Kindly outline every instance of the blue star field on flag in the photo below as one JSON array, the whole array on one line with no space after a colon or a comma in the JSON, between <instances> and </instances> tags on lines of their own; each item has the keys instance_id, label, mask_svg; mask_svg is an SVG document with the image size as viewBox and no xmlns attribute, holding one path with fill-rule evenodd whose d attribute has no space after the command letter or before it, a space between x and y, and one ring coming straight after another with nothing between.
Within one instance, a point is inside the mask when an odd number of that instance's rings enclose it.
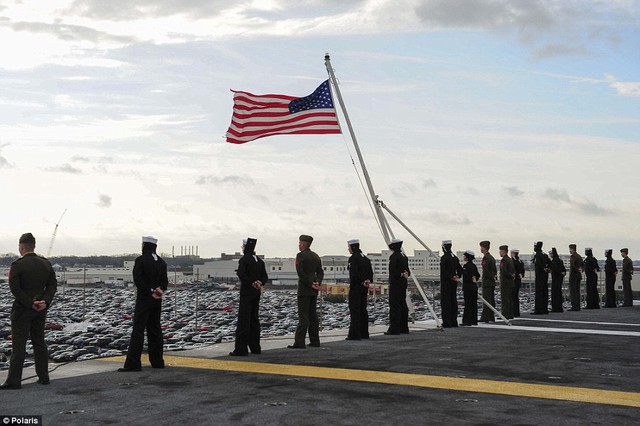
<instances>
[{"instance_id":1,"label":"blue star field on flag","mask_svg":"<svg viewBox=\"0 0 640 426\"><path fill-rule=\"evenodd\" d=\"M334 108L330 92L329 81L326 80L311 94L305 97L299 98L294 100L289 103L289 110L292 114L298 112L314 109L323 108Z\"/></svg>"}]
</instances>

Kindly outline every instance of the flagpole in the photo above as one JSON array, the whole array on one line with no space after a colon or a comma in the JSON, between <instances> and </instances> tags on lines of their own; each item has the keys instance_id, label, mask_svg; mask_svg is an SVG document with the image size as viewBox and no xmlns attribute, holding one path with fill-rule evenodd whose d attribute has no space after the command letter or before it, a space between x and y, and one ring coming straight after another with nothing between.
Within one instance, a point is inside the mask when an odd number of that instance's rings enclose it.
<instances>
[{"instance_id":1,"label":"flagpole","mask_svg":"<svg viewBox=\"0 0 640 426\"><path fill-rule=\"evenodd\" d=\"M376 215L386 243L387 245L391 242L388 229L385 225L384 215L380 207L368 172L361 153L356 137L343 100L330 62L330 57L327 52L325 55L325 65L332 85L335 90L336 96L343 112L348 129L355 148L371 199L375 207Z\"/></svg>"},{"instance_id":2,"label":"flagpole","mask_svg":"<svg viewBox=\"0 0 640 426\"><path fill-rule=\"evenodd\" d=\"M372 201L375 207L378 222L379 222L381 231L387 245L391 242L390 234L392 234L390 226L381 208L385 207L383 202L379 200L374 190L365 164L350 120L338 85L330 61L330 57L327 52L325 55L325 64L330 80L331 84L335 90L336 95L347 124L348 129L355 148L356 152L369 192ZM441 323L426 295L413 274L412 277L413 281L430 311L436 322L436 327L441 328ZM392 213L387 209L396 220L415 237L416 237L421 244L433 255L432 251Z\"/></svg>"}]
</instances>

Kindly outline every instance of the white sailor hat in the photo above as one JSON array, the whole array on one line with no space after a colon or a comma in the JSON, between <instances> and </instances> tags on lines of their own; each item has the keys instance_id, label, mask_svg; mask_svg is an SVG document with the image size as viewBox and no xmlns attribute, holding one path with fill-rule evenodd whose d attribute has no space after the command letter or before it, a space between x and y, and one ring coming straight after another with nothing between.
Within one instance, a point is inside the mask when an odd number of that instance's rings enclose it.
<instances>
[{"instance_id":1,"label":"white sailor hat","mask_svg":"<svg viewBox=\"0 0 640 426\"><path fill-rule=\"evenodd\" d=\"M151 236L143 236L142 238L142 242L145 243L157 244L157 239Z\"/></svg>"},{"instance_id":2,"label":"white sailor hat","mask_svg":"<svg viewBox=\"0 0 640 426\"><path fill-rule=\"evenodd\" d=\"M347 241L348 245L360 244L359 243L359 239L352 239Z\"/></svg>"},{"instance_id":3,"label":"white sailor hat","mask_svg":"<svg viewBox=\"0 0 640 426\"><path fill-rule=\"evenodd\" d=\"M442 245L452 244L452 240L443 240L442 243Z\"/></svg>"},{"instance_id":4,"label":"white sailor hat","mask_svg":"<svg viewBox=\"0 0 640 426\"><path fill-rule=\"evenodd\" d=\"M403 240L398 238L395 238L391 240L390 244L400 243L404 241Z\"/></svg>"},{"instance_id":5,"label":"white sailor hat","mask_svg":"<svg viewBox=\"0 0 640 426\"><path fill-rule=\"evenodd\" d=\"M475 252L471 250L466 250L464 253L464 255L469 255L467 256L475 257Z\"/></svg>"},{"instance_id":6,"label":"white sailor hat","mask_svg":"<svg viewBox=\"0 0 640 426\"><path fill-rule=\"evenodd\" d=\"M519 253L519 249L517 248L512 248L510 251L513 253Z\"/></svg>"}]
</instances>

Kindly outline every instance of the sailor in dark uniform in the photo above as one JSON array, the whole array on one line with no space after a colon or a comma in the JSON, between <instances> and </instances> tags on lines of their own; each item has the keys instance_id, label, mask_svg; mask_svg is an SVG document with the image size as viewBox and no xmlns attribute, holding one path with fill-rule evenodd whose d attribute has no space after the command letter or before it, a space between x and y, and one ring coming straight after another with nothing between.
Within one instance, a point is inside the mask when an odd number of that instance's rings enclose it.
<instances>
[{"instance_id":1,"label":"sailor in dark uniform","mask_svg":"<svg viewBox=\"0 0 640 426\"><path fill-rule=\"evenodd\" d=\"M501 314L507 319L513 319L513 295L515 284L514 285L515 273L515 269L513 261L508 255L508 245L503 245L499 247L499 252L501 257L500 264L501 307Z\"/></svg>"},{"instance_id":2,"label":"sailor in dark uniform","mask_svg":"<svg viewBox=\"0 0 640 426\"><path fill-rule=\"evenodd\" d=\"M133 270L133 277L137 292L133 321L133 327L126 359L123 367L117 370L123 372L141 371L141 355L143 350L145 328L147 333L149 362L153 368L164 368L163 349L163 334L161 326L162 297L168 286L167 269L167 264L156 252L158 240L150 236L144 236L142 240L142 255L135 259Z\"/></svg>"},{"instance_id":3,"label":"sailor in dark uniform","mask_svg":"<svg viewBox=\"0 0 640 426\"><path fill-rule=\"evenodd\" d=\"M409 333L408 324L408 308L406 302L406 295L408 283L407 280L410 275L410 270L408 264L408 259L401 249L403 241L399 239L393 239L388 247L393 251L389 259L388 272L389 270L389 306L390 324L388 330L383 334L390 335L395 335L403 333Z\"/></svg>"},{"instance_id":4,"label":"sailor in dark uniform","mask_svg":"<svg viewBox=\"0 0 640 426\"><path fill-rule=\"evenodd\" d=\"M587 294L586 299L586 309L599 309L599 297L597 285L598 280L598 276L597 274L600 270L597 259L593 255L592 248L585 248L585 253L584 266L586 278L586 290Z\"/></svg>"},{"instance_id":5,"label":"sailor in dark uniform","mask_svg":"<svg viewBox=\"0 0 640 426\"><path fill-rule=\"evenodd\" d=\"M524 263L519 257L519 249L515 248L511 248L511 256L514 264L515 272L514 286L514 290L512 298L513 308L514 317L520 317L520 305L519 292L521 287L522 279L524 278L525 270Z\"/></svg>"},{"instance_id":6,"label":"sailor in dark uniform","mask_svg":"<svg viewBox=\"0 0 640 426\"><path fill-rule=\"evenodd\" d=\"M563 301L562 286L564 278L566 274L566 269L562 260L559 256L557 250L554 246L550 252L551 258L551 262L550 266L551 272L551 300L552 312L563 312Z\"/></svg>"},{"instance_id":7,"label":"sailor in dark uniform","mask_svg":"<svg viewBox=\"0 0 640 426\"><path fill-rule=\"evenodd\" d=\"M550 269L550 260L547 254L542 251L543 242L539 241L534 244L534 255L533 259L535 274L535 304L533 315L538 314L548 314L548 301L549 297L548 292L548 277Z\"/></svg>"},{"instance_id":8,"label":"sailor in dark uniform","mask_svg":"<svg viewBox=\"0 0 640 426\"><path fill-rule=\"evenodd\" d=\"M479 243L481 253L483 254L482 265L482 296L491 306L495 307L495 290L497 271L495 258L489 253L490 247L490 241L483 241ZM495 321L495 316L493 311L484 304L480 320L482 322L486 323Z\"/></svg>"},{"instance_id":9,"label":"sailor in dark uniform","mask_svg":"<svg viewBox=\"0 0 640 426\"><path fill-rule=\"evenodd\" d=\"M634 271L633 266L633 262L628 256L628 248L622 248L620 251L623 258L622 265L622 273L623 293L624 301L622 307L633 307L633 297L632 293L631 284L632 276Z\"/></svg>"},{"instance_id":10,"label":"sailor in dark uniform","mask_svg":"<svg viewBox=\"0 0 640 426\"><path fill-rule=\"evenodd\" d=\"M37 382L44 385L49 384L48 353L44 337L46 315L51 304L57 288L57 281L51 264L46 258L39 256L34 253L36 242L35 237L30 233L25 233L20 237L18 246L21 257L11 264L9 275L9 287L15 299L12 306L11 315L12 350L10 360L10 365L6 381L0 386L0 390L20 389L25 356L27 340L30 336L34 352L36 374L39 378Z\"/></svg>"},{"instance_id":11,"label":"sailor in dark uniform","mask_svg":"<svg viewBox=\"0 0 640 426\"><path fill-rule=\"evenodd\" d=\"M605 252L606 261L605 259L605 274L606 278L605 283L605 308L616 308L615 280L618 272L616 262L612 257L613 249L607 249Z\"/></svg>"},{"instance_id":12,"label":"sailor in dark uniform","mask_svg":"<svg viewBox=\"0 0 640 426\"><path fill-rule=\"evenodd\" d=\"M238 264L237 275L240 281L240 293L236 331L235 349L228 355L235 356L248 356L248 348L254 354L261 354L260 336L259 305L261 295L261 291L268 279L264 261L254 253L257 240L253 238L248 238L244 240L243 249L244 255L240 258Z\"/></svg>"},{"instance_id":13,"label":"sailor in dark uniform","mask_svg":"<svg viewBox=\"0 0 640 426\"><path fill-rule=\"evenodd\" d=\"M350 282L348 302L350 317L350 325L347 340L369 339L367 303L369 288L373 280L373 272L370 260L363 254L360 248L359 239L348 240L348 250L351 255L348 261L348 266Z\"/></svg>"},{"instance_id":14,"label":"sailor in dark uniform","mask_svg":"<svg viewBox=\"0 0 640 426\"><path fill-rule=\"evenodd\" d=\"M478 281L480 277L477 266L473 262L475 257L475 253L469 249L464 252L464 261L462 279L463 284L464 308L462 322L462 326L470 326L477 325L478 321L477 299L478 293Z\"/></svg>"},{"instance_id":15,"label":"sailor in dark uniform","mask_svg":"<svg viewBox=\"0 0 640 426\"><path fill-rule=\"evenodd\" d=\"M306 336L308 332L310 342L309 346L316 347L320 347L319 334L319 322L317 312L317 298L321 285L324 274L320 257L314 252L309 249L313 241L313 237L309 235L300 235L298 247L300 251L297 255L295 263L298 277L297 302L298 308L298 323L295 333L294 344L288 346L288 348L299 349L304 349Z\"/></svg>"},{"instance_id":16,"label":"sailor in dark uniform","mask_svg":"<svg viewBox=\"0 0 640 426\"><path fill-rule=\"evenodd\" d=\"M569 244L570 258L570 262L569 285L571 305L570 311L580 311L581 307L581 297L580 284L582 277L584 262L581 256L577 253L576 248L577 248L576 244Z\"/></svg>"},{"instance_id":17,"label":"sailor in dark uniform","mask_svg":"<svg viewBox=\"0 0 640 426\"><path fill-rule=\"evenodd\" d=\"M461 281L462 273L462 267L457 256L452 251L452 244L451 240L446 240L442 242L443 255L440 260L440 274L441 292L440 292L443 327L457 327L458 308L457 301L457 284Z\"/></svg>"}]
</instances>

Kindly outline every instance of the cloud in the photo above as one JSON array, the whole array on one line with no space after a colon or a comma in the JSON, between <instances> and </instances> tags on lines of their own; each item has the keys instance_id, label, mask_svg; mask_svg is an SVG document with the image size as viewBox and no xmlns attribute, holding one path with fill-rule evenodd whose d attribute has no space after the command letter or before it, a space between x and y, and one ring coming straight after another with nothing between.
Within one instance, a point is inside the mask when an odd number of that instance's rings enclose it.
<instances>
[{"instance_id":1,"label":"cloud","mask_svg":"<svg viewBox=\"0 0 640 426\"><path fill-rule=\"evenodd\" d=\"M71 158L72 163L73 162L81 162L86 163L90 162L89 158L83 156L77 155L76 155Z\"/></svg>"},{"instance_id":2,"label":"cloud","mask_svg":"<svg viewBox=\"0 0 640 426\"><path fill-rule=\"evenodd\" d=\"M467 186L457 186L456 189L457 191L471 195L478 195L480 192L475 188Z\"/></svg>"},{"instance_id":3,"label":"cloud","mask_svg":"<svg viewBox=\"0 0 640 426\"><path fill-rule=\"evenodd\" d=\"M515 186L513 186L507 187L503 186L503 190L509 195L515 197L516 197L520 196L524 194L524 191L521 190Z\"/></svg>"},{"instance_id":4,"label":"cloud","mask_svg":"<svg viewBox=\"0 0 640 426\"><path fill-rule=\"evenodd\" d=\"M544 196L549 199L557 201L569 201L570 197L567 191L563 189L561 189L547 188L545 191Z\"/></svg>"},{"instance_id":5,"label":"cloud","mask_svg":"<svg viewBox=\"0 0 640 426\"><path fill-rule=\"evenodd\" d=\"M640 96L640 82L620 82L612 75L607 74L605 78L610 87L614 89L619 95L624 96Z\"/></svg>"},{"instance_id":6,"label":"cloud","mask_svg":"<svg viewBox=\"0 0 640 426\"><path fill-rule=\"evenodd\" d=\"M7 18L0 17L0 26L8 27L15 31L22 31L37 34L45 34L52 35L61 40L66 41L88 41L93 43L108 42L114 42L120 44L128 44L135 41L135 38L106 33L84 26L63 24L59 22L50 23L38 22L14 22Z\"/></svg>"},{"instance_id":7,"label":"cloud","mask_svg":"<svg viewBox=\"0 0 640 426\"><path fill-rule=\"evenodd\" d=\"M112 197L108 195L104 194L100 194L99 197L98 201L96 205L101 208L107 208L111 207L112 201Z\"/></svg>"},{"instance_id":8,"label":"cloud","mask_svg":"<svg viewBox=\"0 0 640 426\"><path fill-rule=\"evenodd\" d=\"M584 47L578 46L574 46L562 44L549 44L537 49L536 48L534 55L534 59L540 60L553 58L557 57L578 56L594 56L591 51Z\"/></svg>"},{"instance_id":9,"label":"cloud","mask_svg":"<svg viewBox=\"0 0 640 426\"><path fill-rule=\"evenodd\" d=\"M427 179L424 179L422 184L423 188L437 187L437 183L431 178Z\"/></svg>"},{"instance_id":10,"label":"cloud","mask_svg":"<svg viewBox=\"0 0 640 426\"><path fill-rule=\"evenodd\" d=\"M205 18L217 15L223 10L230 8L236 2L230 2L226 0L140 0L121 2L115 2L99 0L77 0L68 8L68 12L98 19L116 20L114 21L160 17L165 17L177 15L186 15L195 18Z\"/></svg>"},{"instance_id":11,"label":"cloud","mask_svg":"<svg viewBox=\"0 0 640 426\"><path fill-rule=\"evenodd\" d=\"M2 149L8 144L3 144L5 145L0 145L0 169L7 168L11 168L12 166L9 162L5 157L1 155Z\"/></svg>"},{"instance_id":12,"label":"cloud","mask_svg":"<svg viewBox=\"0 0 640 426\"><path fill-rule=\"evenodd\" d=\"M417 191L417 187L413 183L405 182L400 182L397 187L391 189L391 193L396 196L401 198L405 198L412 195Z\"/></svg>"},{"instance_id":13,"label":"cloud","mask_svg":"<svg viewBox=\"0 0 640 426\"><path fill-rule=\"evenodd\" d=\"M432 211L426 214L427 220L431 222L436 224L447 225L465 225L471 223L470 219L464 214L462 213L451 211Z\"/></svg>"},{"instance_id":14,"label":"cloud","mask_svg":"<svg viewBox=\"0 0 640 426\"><path fill-rule=\"evenodd\" d=\"M57 172L73 174L82 174L82 170L74 167L67 163L64 164L56 167L49 167L45 169L46 171L51 172Z\"/></svg>"},{"instance_id":15,"label":"cloud","mask_svg":"<svg viewBox=\"0 0 640 426\"><path fill-rule=\"evenodd\" d=\"M252 186L256 183L250 178L245 176L232 175L220 177L218 176L211 175L207 176L201 176L194 182L198 185L220 184L223 185L248 185Z\"/></svg>"},{"instance_id":16,"label":"cloud","mask_svg":"<svg viewBox=\"0 0 640 426\"><path fill-rule=\"evenodd\" d=\"M627 22L633 21L633 16L637 15L635 2L562 2L546 0L527 1L515 0L468 0L464 1L432 0L417 3L415 11L418 20L429 29L455 29L487 31L493 33L517 32L520 42L533 47L533 58L539 60L559 57L592 56L598 47L598 42L604 42L608 47L619 45L621 36L621 27L628 26Z\"/></svg>"},{"instance_id":17,"label":"cloud","mask_svg":"<svg viewBox=\"0 0 640 426\"><path fill-rule=\"evenodd\" d=\"M484 0L469 0L462 2L454 2L447 0L434 0L426 2L421 2L416 8L416 13L423 22L436 26L470 29L497 29L515 26L522 29L529 28L547 29L553 25L554 19L550 9L543 2L535 1L520 1L516 0L506 1Z\"/></svg>"},{"instance_id":18,"label":"cloud","mask_svg":"<svg viewBox=\"0 0 640 426\"><path fill-rule=\"evenodd\" d=\"M578 198L571 196L565 189L547 188L543 195L547 199L559 202L582 213L591 215L604 216L611 214L614 211L602 206L587 198Z\"/></svg>"}]
</instances>

